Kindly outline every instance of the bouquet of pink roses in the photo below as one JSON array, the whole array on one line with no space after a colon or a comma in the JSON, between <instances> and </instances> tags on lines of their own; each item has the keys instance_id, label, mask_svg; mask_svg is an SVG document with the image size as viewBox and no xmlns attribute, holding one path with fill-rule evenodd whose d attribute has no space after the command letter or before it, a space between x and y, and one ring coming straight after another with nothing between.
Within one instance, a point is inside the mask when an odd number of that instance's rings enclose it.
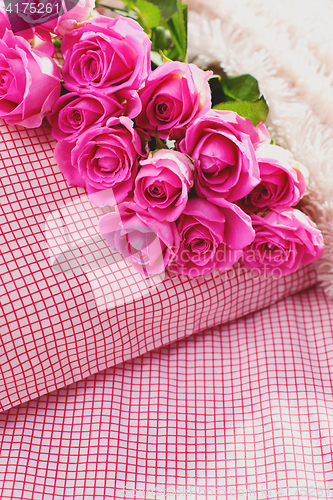
<instances>
[{"instance_id":1,"label":"bouquet of pink roses","mask_svg":"<svg viewBox=\"0 0 333 500\"><path fill-rule=\"evenodd\" d=\"M162 7L142 0L130 0L122 12L116 9L117 19L101 16L86 19L90 4L78 9L80 2L71 10L45 23L45 18L38 18L34 24L22 16L27 25L14 30L11 19L1 9L0 42L2 47L1 68L0 116L10 124L37 127L46 114L57 143L54 156L69 184L86 188L90 201L100 207L110 207L110 211L100 219L98 227L111 249L117 251L143 275L159 274L165 270L193 277L227 269L240 260L250 270L284 276L321 257L324 247L321 233L306 215L296 208L306 189L307 170L295 161L291 153L274 144L264 123L269 110L255 79L248 74L232 78L186 63L186 7L176 1L173 10L165 14ZM64 62L61 73L53 58L53 44L61 39L61 52ZM40 48L33 47L37 36Z\"/></svg>"}]
</instances>

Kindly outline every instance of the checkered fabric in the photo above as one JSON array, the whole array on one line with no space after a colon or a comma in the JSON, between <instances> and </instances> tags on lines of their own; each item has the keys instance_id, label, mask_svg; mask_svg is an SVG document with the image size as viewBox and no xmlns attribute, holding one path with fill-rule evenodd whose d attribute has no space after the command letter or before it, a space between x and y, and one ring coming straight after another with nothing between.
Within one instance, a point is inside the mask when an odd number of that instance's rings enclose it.
<instances>
[{"instance_id":1,"label":"checkered fabric","mask_svg":"<svg viewBox=\"0 0 333 500\"><path fill-rule=\"evenodd\" d=\"M4 500L117 499L131 498L154 499L260 499L333 498L333 467L332 462L333 412L332 380L333 376L333 302L328 300L318 286L239 319L210 329L141 356L35 400L0 413L0 498Z\"/></svg>"},{"instance_id":2,"label":"checkered fabric","mask_svg":"<svg viewBox=\"0 0 333 500\"><path fill-rule=\"evenodd\" d=\"M192 279L167 275L147 280L133 270L120 256L112 253L96 230L96 222L105 211L90 204L83 188L69 187L56 166L53 156L54 143L48 125L33 130L7 126L2 121L0 129L3 166L0 171L1 207L1 306L0 371L2 379L0 386L0 409L4 410L87 377L102 370L194 333L252 312L316 283L316 273L313 267L302 268L292 276L280 279L255 276L237 266L228 272L197 279Z\"/></svg>"}]
</instances>

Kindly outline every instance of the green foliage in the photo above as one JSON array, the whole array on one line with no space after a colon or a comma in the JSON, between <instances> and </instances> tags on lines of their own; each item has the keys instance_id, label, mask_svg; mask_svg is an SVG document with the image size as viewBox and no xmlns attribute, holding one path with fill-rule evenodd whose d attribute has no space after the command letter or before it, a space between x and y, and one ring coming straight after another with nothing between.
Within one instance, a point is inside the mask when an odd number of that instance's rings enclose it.
<instances>
[{"instance_id":1,"label":"green foliage","mask_svg":"<svg viewBox=\"0 0 333 500\"><path fill-rule=\"evenodd\" d=\"M152 51L155 52L159 53L160 51L165 52L169 49L174 46L171 36L169 31L167 30L162 26L159 26L152 30L151 40L152 44Z\"/></svg>"},{"instance_id":2,"label":"green foliage","mask_svg":"<svg viewBox=\"0 0 333 500\"><path fill-rule=\"evenodd\" d=\"M261 94L257 80L251 75L245 74L233 77L213 75L209 82L211 87L213 100L214 109L219 109L235 111L241 116L250 119L255 126L261 121L265 122L268 114L268 106L266 100Z\"/></svg>"},{"instance_id":3,"label":"green foliage","mask_svg":"<svg viewBox=\"0 0 333 500\"><path fill-rule=\"evenodd\" d=\"M177 13L177 0L147 0L151 3L159 7L161 14L162 18L166 20L167 21L176 11Z\"/></svg>"},{"instance_id":4,"label":"green foliage","mask_svg":"<svg viewBox=\"0 0 333 500\"><path fill-rule=\"evenodd\" d=\"M259 99L261 94L260 93L258 82L254 77L248 74L232 77L227 77L221 78L220 83L223 93L227 97L229 101L255 101Z\"/></svg>"},{"instance_id":5,"label":"green foliage","mask_svg":"<svg viewBox=\"0 0 333 500\"><path fill-rule=\"evenodd\" d=\"M54 38L52 38L52 42L53 44L56 48L60 48L61 46L62 39Z\"/></svg>"},{"instance_id":6,"label":"green foliage","mask_svg":"<svg viewBox=\"0 0 333 500\"><path fill-rule=\"evenodd\" d=\"M177 52L181 61L185 62L187 53L187 15L188 11L187 9L187 5L183 5L181 1L177 1L177 11L173 15L167 22L168 27ZM166 54L170 59L175 60L175 53L172 58L169 54Z\"/></svg>"},{"instance_id":7,"label":"green foliage","mask_svg":"<svg viewBox=\"0 0 333 500\"><path fill-rule=\"evenodd\" d=\"M138 11L139 22L141 21L143 28L149 30L155 28L159 26L161 21L161 13L159 7L145 0L137 0L136 4L136 8Z\"/></svg>"},{"instance_id":8,"label":"green foliage","mask_svg":"<svg viewBox=\"0 0 333 500\"><path fill-rule=\"evenodd\" d=\"M215 108L213 109L228 110L234 111L244 118L249 118L255 126L258 125L259 121L265 122L268 114L268 106L265 99L262 95L259 99L252 101L232 101L222 102L213 107Z\"/></svg>"}]
</instances>

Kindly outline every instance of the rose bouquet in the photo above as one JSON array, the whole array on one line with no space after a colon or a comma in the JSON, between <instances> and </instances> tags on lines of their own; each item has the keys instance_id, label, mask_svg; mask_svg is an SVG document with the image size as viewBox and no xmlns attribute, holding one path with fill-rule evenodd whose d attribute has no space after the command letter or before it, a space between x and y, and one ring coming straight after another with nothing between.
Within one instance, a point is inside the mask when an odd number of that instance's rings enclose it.
<instances>
[{"instance_id":1,"label":"rose bouquet","mask_svg":"<svg viewBox=\"0 0 333 500\"><path fill-rule=\"evenodd\" d=\"M155 275L164 271L194 277L228 269L239 261L252 271L271 274L278 277L293 273L301 265L320 259L324 248L322 235L308 217L296 208L306 190L307 170L295 161L291 153L274 144L264 123L269 109L255 79L249 75L228 77L186 62L186 7L177 1L168 13L163 6L141 0L125 2L124 10L112 8L118 17L112 18L97 14L89 18L91 3L79 3L75 6L53 3L50 15L31 16L5 3L0 13L1 77L0 116L8 123L37 128L45 115L56 139L55 158L69 184L86 188L90 202L109 211L98 222L99 230L112 250L118 251L142 275ZM61 39L62 73L53 58L53 48Z\"/></svg>"}]
</instances>

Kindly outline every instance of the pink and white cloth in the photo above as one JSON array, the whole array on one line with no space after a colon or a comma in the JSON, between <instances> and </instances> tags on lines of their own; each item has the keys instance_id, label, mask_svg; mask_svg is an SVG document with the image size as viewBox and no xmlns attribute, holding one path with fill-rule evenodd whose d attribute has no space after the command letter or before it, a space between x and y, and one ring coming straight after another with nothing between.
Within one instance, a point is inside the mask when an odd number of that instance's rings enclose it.
<instances>
[{"instance_id":1,"label":"pink and white cloth","mask_svg":"<svg viewBox=\"0 0 333 500\"><path fill-rule=\"evenodd\" d=\"M193 280L182 277L161 276L147 280L130 268L119 255L111 255L104 241L96 231L96 221L104 212L90 204L83 189L68 186L55 164L53 153L54 145L48 124L34 131L1 124L1 152L3 163L1 170L1 270L0 405L0 499L13 499L234 498L330 498L333 484L331 420L332 408L333 304L316 285L317 277L314 267L303 267L296 274L278 279L254 276L238 267L227 272Z\"/></svg>"}]
</instances>

